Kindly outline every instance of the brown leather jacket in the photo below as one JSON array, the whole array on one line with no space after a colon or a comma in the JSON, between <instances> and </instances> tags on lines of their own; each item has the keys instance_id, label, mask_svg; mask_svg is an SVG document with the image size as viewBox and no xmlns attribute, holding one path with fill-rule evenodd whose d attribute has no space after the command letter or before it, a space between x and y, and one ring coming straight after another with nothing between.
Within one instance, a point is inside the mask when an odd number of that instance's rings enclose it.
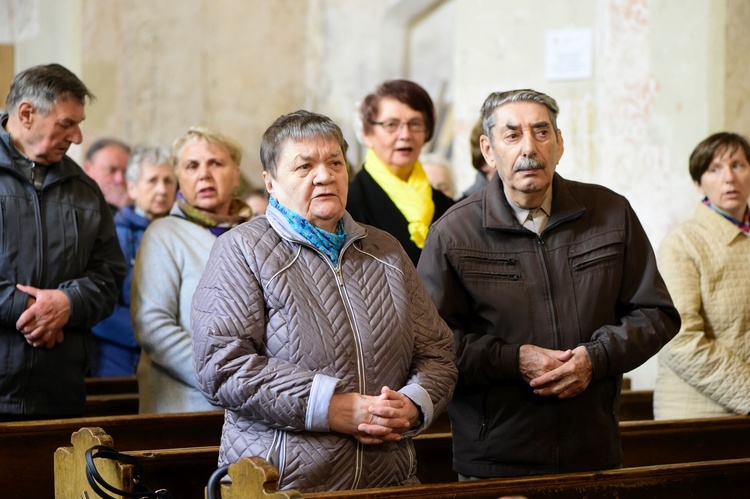
<instances>
[{"instance_id":1,"label":"brown leather jacket","mask_svg":"<svg viewBox=\"0 0 750 499\"><path fill-rule=\"evenodd\" d=\"M417 269L443 318L454 331L460 379L450 409L454 439L454 468L461 474L486 477L539 474L611 468L622 461L617 415L621 375L645 362L675 335L681 322L657 268L648 238L626 199L601 186L568 181L555 174L551 216L541 236L521 227L508 203L497 175L486 189L457 204L432 226ZM563 350L585 345L593 365L593 380L584 392L569 400L537 396L522 379L518 366L519 347L524 344Z\"/></svg>"}]
</instances>

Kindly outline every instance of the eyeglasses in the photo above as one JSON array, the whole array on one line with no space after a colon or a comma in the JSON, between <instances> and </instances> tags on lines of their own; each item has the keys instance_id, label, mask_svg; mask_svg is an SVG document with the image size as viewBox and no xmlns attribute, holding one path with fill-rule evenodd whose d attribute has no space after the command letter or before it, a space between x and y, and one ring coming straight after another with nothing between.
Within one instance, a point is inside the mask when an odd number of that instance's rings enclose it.
<instances>
[{"instance_id":1,"label":"eyeglasses","mask_svg":"<svg viewBox=\"0 0 750 499\"><path fill-rule=\"evenodd\" d=\"M392 134L399 132L402 128L405 125L411 133L422 133L426 131L425 123L423 121L417 120L407 122L403 122L398 120L389 120L387 121L379 122L371 121L371 125L380 125L387 133Z\"/></svg>"}]
</instances>

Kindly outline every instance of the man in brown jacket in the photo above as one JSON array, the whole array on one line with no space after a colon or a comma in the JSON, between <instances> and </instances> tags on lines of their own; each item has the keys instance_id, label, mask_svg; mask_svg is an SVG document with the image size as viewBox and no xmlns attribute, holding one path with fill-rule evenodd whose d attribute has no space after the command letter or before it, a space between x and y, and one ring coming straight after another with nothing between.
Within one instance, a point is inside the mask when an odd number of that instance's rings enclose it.
<instances>
[{"instance_id":1,"label":"man in brown jacket","mask_svg":"<svg viewBox=\"0 0 750 499\"><path fill-rule=\"evenodd\" d=\"M621 449L616 411L622 374L644 363L675 335L681 323L660 275L647 237L627 199L603 187L565 180L554 172L564 148L562 135L556 124L558 108L553 98L529 89L490 94L483 106L481 148L486 161L499 172L487 187L452 208L431 228L417 269L444 320L453 329L460 378L449 410L454 438L454 468L464 479L568 472L612 468L620 465Z\"/></svg>"}]
</instances>

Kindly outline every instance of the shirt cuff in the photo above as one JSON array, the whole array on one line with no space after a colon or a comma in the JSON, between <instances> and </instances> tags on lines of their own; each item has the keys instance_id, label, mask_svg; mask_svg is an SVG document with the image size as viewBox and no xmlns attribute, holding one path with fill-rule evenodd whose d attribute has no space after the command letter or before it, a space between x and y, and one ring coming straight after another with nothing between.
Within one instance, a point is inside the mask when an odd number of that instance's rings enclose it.
<instances>
[{"instance_id":1,"label":"shirt cuff","mask_svg":"<svg viewBox=\"0 0 750 499\"><path fill-rule=\"evenodd\" d=\"M406 436L413 436L423 431L429 427L434 418L434 407L430 395L424 388L417 384L408 384L402 388L399 392L409 398L417 407L421 414L422 423L416 426L411 428L402 435Z\"/></svg>"},{"instance_id":2,"label":"shirt cuff","mask_svg":"<svg viewBox=\"0 0 750 499\"><path fill-rule=\"evenodd\" d=\"M331 400L339 380L336 378L320 374L316 374L313 379L307 410L305 420L305 428L308 431L323 432L329 432L328 414Z\"/></svg>"}]
</instances>

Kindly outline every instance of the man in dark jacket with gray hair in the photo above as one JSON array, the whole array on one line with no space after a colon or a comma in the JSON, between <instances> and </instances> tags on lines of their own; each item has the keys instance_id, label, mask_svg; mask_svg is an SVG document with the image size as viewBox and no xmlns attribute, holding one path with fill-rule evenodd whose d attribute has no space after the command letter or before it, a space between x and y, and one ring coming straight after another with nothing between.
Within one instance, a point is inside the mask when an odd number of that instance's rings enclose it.
<instances>
[{"instance_id":1,"label":"man in dark jacket with gray hair","mask_svg":"<svg viewBox=\"0 0 750 499\"><path fill-rule=\"evenodd\" d=\"M125 271L125 264L115 232L112 215L99 188L66 153L71 144L82 142L80 124L84 118L85 99L94 97L84 84L72 73L58 63L28 68L13 79L6 103L8 115L0 116L0 287L0 399L0 421L78 416L82 414L85 400L84 379L88 366L90 328L112 312Z\"/></svg>"},{"instance_id":2,"label":"man in dark jacket with gray hair","mask_svg":"<svg viewBox=\"0 0 750 499\"><path fill-rule=\"evenodd\" d=\"M483 134L479 140L484 158L498 171L488 186L452 208L431 227L417 269L444 320L453 330L460 378L449 409L454 441L454 469L465 479L572 472L618 467L622 459L617 411L622 374L644 363L676 334L681 322L657 268L653 251L633 209L625 198L601 186L569 181L554 172L565 146L556 122L558 107L553 98L531 89L492 93L482 107Z\"/></svg>"}]
</instances>

